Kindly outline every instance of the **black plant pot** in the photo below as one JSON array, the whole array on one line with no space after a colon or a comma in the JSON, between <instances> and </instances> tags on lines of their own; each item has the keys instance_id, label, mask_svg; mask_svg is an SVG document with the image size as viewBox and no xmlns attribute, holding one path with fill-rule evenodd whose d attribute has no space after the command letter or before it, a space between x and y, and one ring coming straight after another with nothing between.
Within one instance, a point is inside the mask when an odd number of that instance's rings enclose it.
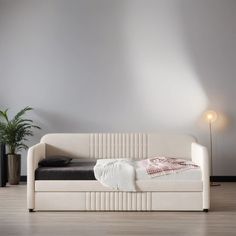
<instances>
[{"instance_id":1,"label":"black plant pot","mask_svg":"<svg viewBox=\"0 0 236 236\"><path fill-rule=\"evenodd\" d=\"M9 184L14 185L18 185L20 181L21 163L21 155L17 154L8 154L8 180Z\"/></svg>"},{"instance_id":2,"label":"black plant pot","mask_svg":"<svg viewBox=\"0 0 236 236\"><path fill-rule=\"evenodd\" d=\"M0 187L5 187L7 182L7 165L8 167L7 162L7 156L5 150L5 146L6 145L2 144L0 146Z\"/></svg>"}]
</instances>

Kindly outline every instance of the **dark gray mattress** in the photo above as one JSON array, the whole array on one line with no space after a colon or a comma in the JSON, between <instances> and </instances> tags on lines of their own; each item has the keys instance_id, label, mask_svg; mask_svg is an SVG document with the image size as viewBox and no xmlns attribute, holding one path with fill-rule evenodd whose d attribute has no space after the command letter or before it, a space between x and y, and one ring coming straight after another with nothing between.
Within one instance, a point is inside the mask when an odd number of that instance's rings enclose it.
<instances>
[{"instance_id":1,"label":"dark gray mattress","mask_svg":"<svg viewBox=\"0 0 236 236\"><path fill-rule=\"evenodd\" d=\"M35 171L35 180L96 180L94 174L93 168L96 164L96 160L92 159L73 159L70 164L65 167L38 167Z\"/></svg>"}]
</instances>

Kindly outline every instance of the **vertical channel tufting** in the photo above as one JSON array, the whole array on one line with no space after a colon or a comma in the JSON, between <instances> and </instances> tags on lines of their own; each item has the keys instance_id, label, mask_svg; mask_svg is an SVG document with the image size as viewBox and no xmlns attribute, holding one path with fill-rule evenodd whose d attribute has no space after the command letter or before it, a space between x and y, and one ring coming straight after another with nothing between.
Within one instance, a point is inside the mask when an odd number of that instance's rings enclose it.
<instances>
[{"instance_id":1,"label":"vertical channel tufting","mask_svg":"<svg viewBox=\"0 0 236 236\"><path fill-rule=\"evenodd\" d=\"M95 147L94 153L95 151L95 158L99 158L98 155L99 144L98 143L98 134L95 134L95 145L94 149Z\"/></svg>"},{"instance_id":2,"label":"vertical channel tufting","mask_svg":"<svg viewBox=\"0 0 236 236\"><path fill-rule=\"evenodd\" d=\"M95 203L95 195L96 193L95 192L91 192L90 197L90 209L92 210L96 210L96 209L95 206L96 208Z\"/></svg>"},{"instance_id":3,"label":"vertical channel tufting","mask_svg":"<svg viewBox=\"0 0 236 236\"><path fill-rule=\"evenodd\" d=\"M127 192L123 192L123 198L122 196L123 204L123 209L121 210L127 210Z\"/></svg>"},{"instance_id":4,"label":"vertical channel tufting","mask_svg":"<svg viewBox=\"0 0 236 236\"><path fill-rule=\"evenodd\" d=\"M115 154L114 146L115 142L114 138L114 134L111 134L111 145L110 143L111 147L111 151L110 156L111 158L115 158L114 152Z\"/></svg>"},{"instance_id":5,"label":"vertical channel tufting","mask_svg":"<svg viewBox=\"0 0 236 236\"><path fill-rule=\"evenodd\" d=\"M145 146L144 144L145 150L143 157L143 158L147 158L148 156L148 136L146 135L144 135L144 139L145 141L144 142Z\"/></svg>"},{"instance_id":6,"label":"vertical channel tufting","mask_svg":"<svg viewBox=\"0 0 236 236\"><path fill-rule=\"evenodd\" d=\"M151 209L151 193L149 192L147 192L147 210L150 211Z\"/></svg>"},{"instance_id":7,"label":"vertical channel tufting","mask_svg":"<svg viewBox=\"0 0 236 236\"><path fill-rule=\"evenodd\" d=\"M131 193L131 200L132 198L131 202L132 202L131 210L135 211L136 209L137 203L136 198L136 194Z\"/></svg>"},{"instance_id":8,"label":"vertical channel tufting","mask_svg":"<svg viewBox=\"0 0 236 236\"><path fill-rule=\"evenodd\" d=\"M130 156L129 156L132 160L133 158L134 154L133 150L134 151L133 145L134 147L133 142L133 134L130 134L129 136L130 144L129 142Z\"/></svg>"},{"instance_id":9,"label":"vertical channel tufting","mask_svg":"<svg viewBox=\"0 0 236 236\"><path fill-rule=\"evenodd\" d=\"M94 134L90 134L89 143L90 147L89 148L89 154L90 158L123 158L142 159L147 157L148 138L147 134L139 133L110 133L106 134L102 133L98 133Z\"/></svg>"},{"instance_id":10,"label":"vertical channel tufting","mask_svg":"<svg viewBox=\"0 0 236 236\"><path fill-rule=\"evenodd\" d=\"M90 158L94 156L93 151L93 134L90 134L89 137L89 156Z\"/></svg>"},{"instance_id":11,"label":"vertical channel tufting","mask_svg":"<svg viewBox=\"0 0 236 236\"><path fill-rule=\"evenodd\" d=\"M91 203L90 193L91 194L90 192L86 192L85 195L86 199L85 197L85 203L86 209L87 211L91 210L90 206L91 206L90 202Z\"/></svg>"},{"instance_id":12,"label":"vertical channel tufting","mask_svg":"<svg viewBox=\"0 0 236 236\"><path fill-rule=\"evenodd\" d=\"M110 201L108 200L109 198L109 192L106 192L105 195L105 201L106 207L105 205L105 210L109 211L110 209Z\"/></svg>"},{"instance_id":13,"label":"vertical channel tufting","mask_svg":"<svg viewBox=\"0 0 236 236\"><path fill-rule=\"evenodd\" d=\"M125 134L125 140L126 138L125 147L125 153L126 157L130 157L130 152L129 143L130 139L129 141L129 135L127 134Z\"/></svg>"},{"instance_id":14,"label":"vertical channel tufting","mask_svg":"<svg viewBox=\"0 0 236 236\"><path fill-rule=\"evenodd\" d=\"M118 195L119 193L118 202L119 200L119 205L118 210L121 211L123 210L123 192L119 192Z\"/></svg>"},{"instance_id":15,"label":"vertical channel tufting","mask_svg":"<svg viewBox=\"0 0 236 236\"><path fill-rule=\"evenodd\" d=\"M100 210L100 205L101 199L100 201L101 193L102 192L95 192L95 210L98 211Z\"/></svg>"},{"instance_id":16,"label":"vertical channel tufting","mask_svg":"<svg viewBox=\"0 0 236 236\"><path fill-rule=\"evenodd\" d=\"M119 132L118 137L118 146L119 144L118 155L121 159L122 157L122 144L121 135Z\"/></svg>"},{"instance_id":17,"label":"vertical channel tufting","mask_svg":"<svg viewBox=\"0 0 236 236\"><path fill-rule=\"evenodd\" d=\"M111 156L110 157L111 149L111 134L107 134L107 140L106 144L107 146L106 150L107 150L106 158L110 158Z\"/></svg>"},{"instance_id":18,"label":"vertical channel tufting","mask_svg":"<svg viewBox=\"0 0 236 236\"><path fill-rule=\"evenodd\" d=\"M114 198L115 200L114 195L115 195L114 192L110 192L109 199L108 199L110 203L110 210L114 210L115 209L114 202Z\"/></svg>"},{"instance_id":19,"label":"vertical channel tufting","mask_svg":"<svg viewBox=\"0 0 236 236\"><path fill-rule=\"evenodd\" d=\"M128 210L132 210L132 194L130 191L128 194Z\"/></svg>"},{"instance_id":20,"label":"vertical channel tufting","mask_svg":"<svg viewBox=\"0 0 236 236\"><path fill-rule=\"evenodd\" d=\"M105 210L105 192L101 192L100 203L100 210Z\"/></svg>"},{"instance_id":21,"label":"vertical channel tufting","mask_svg":"<svg viewBox=\"0 0 236 236\"><path fill-rule=\"evenodd\" d=\"M134 158L138 158L137 159L139 158L138 153L138 134L134 134Z\"/></svg>"},{"instance_id":22,"label":"vertical channel tufting","mask_svg":"<svg viewBox=\"0 0 236 236\"><path fill-rule=\"evenodd\" d=\"M88 211L143 211L151 211L152 209L152 205L151 192L120 192L116 191L118 192L85 192L86 199L85 200L85 209Z\"/></svg>"},{"instance_id":23,"label":"vertical channel tufting","mask_svg":"<svg viewBox=\"0 0 236 236\"><path fill-rule=\"evenodd\" d=\"M125 158L126 154L125 153L125 134L122 134L122 158Z\"/></svg>"},{"instance_id":24,"label":"vertical channel tufting","mask_svg":"<svg viewBox=\"0 0 236 236\"><path fill-rule=\"evenodd\" d=\"M101 158L102 154L101 156L101 134L98 134L97 137L98 144L97 153L98 158Z\"/></svg>"},{"instance_id":25,"label":"vertical channel tufting","mask_svg":"<svg viewBox=\"0 0 236 236\"><path fill-rule=\"evenodd\" d=\"M143 212L145 210L147 210L147 200L146 196L147 194L146 193L142 193L142 208Z\"/></svg>"},{"instance_id":26,"label":"vertical channel tufting","mask_svg":"<svg viewBox=\"0 0 236 236\"><path fill-rule=\"evenodd\" d=\"M118 192L114 192L114 210L117 211L118 211L118 206L119 208L118 203Z\"/></svg>"},{"instance_id":27,"label":"vertical channel tufting","mask_svg":"<svg viewBox=\"0 0 236 236\"><path fill-rule=\"evenodd\" d=\"M103 139L103 147L102 145L103 153L102 151L103 155L102 153L103 158L107 158L107 135L105 134L102 135Z\"/></svg>"},{"instance_id":28,"label":"vertical channel tufting","mask_svg":"<svg viewBox=\"0 0 236 236\"><path fill-rule=\"evenodd\" d=\"M118 155L118 134L114 134L114 138L115 142L114 147L114 157L116 158L120 157Z\"/></svg>"},{"instance_id":29,"label":"vertical channel tufting","mask_svg":"<svg viewBox=\"0 0 236 236\"><path fill-rule=\"evenodd\" d=\"M142 150L143 146L142 139L142 134L139 133L138 136L138 159L141 159L142 157Z\"/></svg>"}]
</instances>

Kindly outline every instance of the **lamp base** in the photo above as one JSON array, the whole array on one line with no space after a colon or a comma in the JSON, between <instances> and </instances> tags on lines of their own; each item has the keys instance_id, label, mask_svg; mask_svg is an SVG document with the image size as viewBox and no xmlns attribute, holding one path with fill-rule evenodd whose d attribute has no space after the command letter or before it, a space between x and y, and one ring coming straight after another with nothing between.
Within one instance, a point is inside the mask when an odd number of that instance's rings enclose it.
<instances>
[{"instance_id":1,"label":"lamp base","mask_svg":"<svg viewBox=\"0 0 236 236\"><path fill-rule=\"evenodd\" d=\"M214 187L218 186L221 186L221 184L212 182L210 182L210 186Z\"/></svg>"}]
</instances>

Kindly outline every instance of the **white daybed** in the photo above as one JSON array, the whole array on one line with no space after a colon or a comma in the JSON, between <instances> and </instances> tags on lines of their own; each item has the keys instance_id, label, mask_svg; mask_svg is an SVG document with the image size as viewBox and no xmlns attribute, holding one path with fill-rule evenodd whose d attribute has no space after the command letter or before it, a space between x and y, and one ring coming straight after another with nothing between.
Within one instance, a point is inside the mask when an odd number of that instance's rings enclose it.
<instances>
[{"instance_id":1,"label":"white daybed","mask_svg":"<svg viewBox=\"0 0 236 236\"><path fill-rule=\"evenodd\" d=\"M30 148L28 152L27 163L27 206L30 211L49 211L57 210L94 211L208 211L210 206L209 187L209 163L207 149L201 145L197 144L195 139L191 136L185 135L170 135L150 133L105 133L94 134L83 133L79 134L48 134L42 137L40 143ZM138 192L125 192L113 190L100 184L98 181L90 180L35 180L35 170L38 166L38 162L47 156L53 155L67 155L77 158L123 158L142 159L158 155L162 155L170 157L179 157L187 159L192 159L193 162L200 166L199 172L192 175L191 169L188 174L181 174L176 177L159 177L151 179L136 181Z\"/></svg>"}]
</instances>

